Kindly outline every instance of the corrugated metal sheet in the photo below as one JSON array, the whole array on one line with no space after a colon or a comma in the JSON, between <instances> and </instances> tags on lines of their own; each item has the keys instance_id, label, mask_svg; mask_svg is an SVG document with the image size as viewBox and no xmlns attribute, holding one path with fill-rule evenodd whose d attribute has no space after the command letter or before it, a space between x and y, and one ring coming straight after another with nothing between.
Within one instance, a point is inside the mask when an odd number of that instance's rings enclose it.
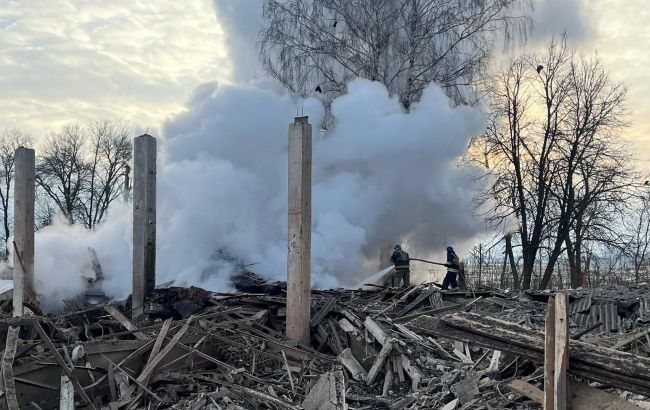
<instances>
[{"instance_id":1,"label":"corrugated metal sheet","mask_svg":"<svg viewBox=\"0 0 650 410\"><path fill-rule=\"evenodd\" d=\"M572 315L572 317L573 323L582 329L585 328L589 327L593 322L593 318L591 314L577 313L576 313Z\"/></svg>"},{"instance_id":2,"label":"corrugated metal sheet","mask_svg":"<svg viewBox=\"0 0 650 410\"><path fill-rule=\"evenodd\" d=\"M570 305L570 314L581 313L587 313L592 305L592 294L588 294L588 295L573 301Z\"/></svg>"},{"instance_id":3,"label":"corrugated metal sheet","mask_svg":"<svg viewBox=\"0 0 650 410\"><path fill-rule=\"evenodd\" d=\"M618 308L616 303L605 303L601 304L596 304L591 307L591 311L594 313L597 320L604 324L599 329L607 333L614 331L619 331L621 328L621 319L618 315Z\"/></svg>"},{"instance_id":4,"label":"corrugated metal sheet","mask_svg":"<svg viewBox=\"0 0 650 410\"><path fill-rule=\"evenodd\" d=\"M640 298L640 302L639 317L644 320L650 320L650 295L643 297Z\"/></svg>"}]
</instances>

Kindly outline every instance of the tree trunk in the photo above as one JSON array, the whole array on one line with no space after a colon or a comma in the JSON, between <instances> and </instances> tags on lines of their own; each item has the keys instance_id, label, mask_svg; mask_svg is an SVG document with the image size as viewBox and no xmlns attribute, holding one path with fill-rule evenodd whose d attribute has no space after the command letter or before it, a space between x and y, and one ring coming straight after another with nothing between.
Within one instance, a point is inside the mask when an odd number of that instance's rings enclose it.
<instances>
[{"instance_id":1,"label":"tree trunk","mask_svg":"<svg viewBox=\"0 0 650 410\"><path fill-rule=\"evenodd\" d=\"M519 289L520 285L520 279L518 273L516 264L514 258L512 247L512 235L506 235L506 255L509 259L511 272L513 280L513 289Z\"/></svg>"}]
</instances>

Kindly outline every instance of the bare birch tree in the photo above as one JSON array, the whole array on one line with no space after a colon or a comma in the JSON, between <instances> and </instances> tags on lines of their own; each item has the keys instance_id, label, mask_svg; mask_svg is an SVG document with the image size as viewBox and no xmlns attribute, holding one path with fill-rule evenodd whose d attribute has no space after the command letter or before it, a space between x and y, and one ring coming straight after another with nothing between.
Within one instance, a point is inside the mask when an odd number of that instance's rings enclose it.
<instances>
[{"instance_id":1,"label":"bare birch tree","mask_svg":"<svg viewBox=\"0 0 650 410\"><path fill-rule=\"evenodd\" d=\"M397 95L406 110L419 99L424 88L431 82L438 82L458 102L467 101L466 86L473 84L488 62L498 37L509 41L514 38L525 38L532 22L524 13L532 3L527 0L486 0L464 1L452 0L265 0L263 11L265 22L260 36L259 49L261 61L268 72L294 94L305 95L317 88L331 100L345 91L346 83L357 76L384 83L392 95Z\"/></svg>"}]
</instances>

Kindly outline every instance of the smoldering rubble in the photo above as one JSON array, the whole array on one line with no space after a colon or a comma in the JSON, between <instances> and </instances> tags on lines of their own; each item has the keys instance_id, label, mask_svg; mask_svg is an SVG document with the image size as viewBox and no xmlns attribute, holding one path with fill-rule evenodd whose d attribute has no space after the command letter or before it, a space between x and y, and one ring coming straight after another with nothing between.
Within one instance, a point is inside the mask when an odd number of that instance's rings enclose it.
<instances>
[{"instance_id":1,"label":"smoldering rubble","mask_svg":"<svg viewBox=\"0 0 650 410\"><path fill-rule=\"evenodd\" d=\"M64 312L10 318L11 294L3 296L0 332L6 343L2 357L2 401L11 409L99 408L160 409L412 409L431 408L458 409L536 409L543 403L545 310L551 292L506 292L487 289L468 291L443 291L433 282L401 289L377 286L364 290L312 290L311 345L304 346L285 338L286 283L269 283L250 273L233 278L236 293L216 293L197 288L159 288L148 302L142 318L130 320L131 301L108 302L87 296L66 302ZM593 408L594 400L620 408L650 408L650 287L641 285L632 289L612 286L569 292L569 364L574 408Z\"/></svg>"}]
</instances>

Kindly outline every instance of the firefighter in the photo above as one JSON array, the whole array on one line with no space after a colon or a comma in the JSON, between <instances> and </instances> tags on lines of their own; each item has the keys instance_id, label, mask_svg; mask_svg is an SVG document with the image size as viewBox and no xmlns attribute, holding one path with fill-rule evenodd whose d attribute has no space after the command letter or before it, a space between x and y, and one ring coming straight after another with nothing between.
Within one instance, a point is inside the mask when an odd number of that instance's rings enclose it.
<instances>
[{"instance_id":1,"label":"firefighter","mask_svg":"<svg viewBox=\"0 0 650 410\"><path fill-rule=\"evenodd\" d=\"M454 288L458 288L457 276L459 272L460 268L460 262L458 257L454 251L453 247L449 246L446 248L447 252L447 262L445 265L447 268L447 273L443 281L442 288L444 290L448 290L450 285Z\"/></svg>"},{"instance_id":2,"label":"firefighter","mask_svg":"<svg viewBox=\"0 0 650 410\"><path fill-rule=\"evenodd\" d=\"M399 244L394 246L394 251L391 257L391 262L395 265L395 269L396 273L393 277L393 286L400 286L400 282L402 282L402 286L406 287L410 286L410 261L409 254L403 250Z\"/></svg>"}]
</instances>

